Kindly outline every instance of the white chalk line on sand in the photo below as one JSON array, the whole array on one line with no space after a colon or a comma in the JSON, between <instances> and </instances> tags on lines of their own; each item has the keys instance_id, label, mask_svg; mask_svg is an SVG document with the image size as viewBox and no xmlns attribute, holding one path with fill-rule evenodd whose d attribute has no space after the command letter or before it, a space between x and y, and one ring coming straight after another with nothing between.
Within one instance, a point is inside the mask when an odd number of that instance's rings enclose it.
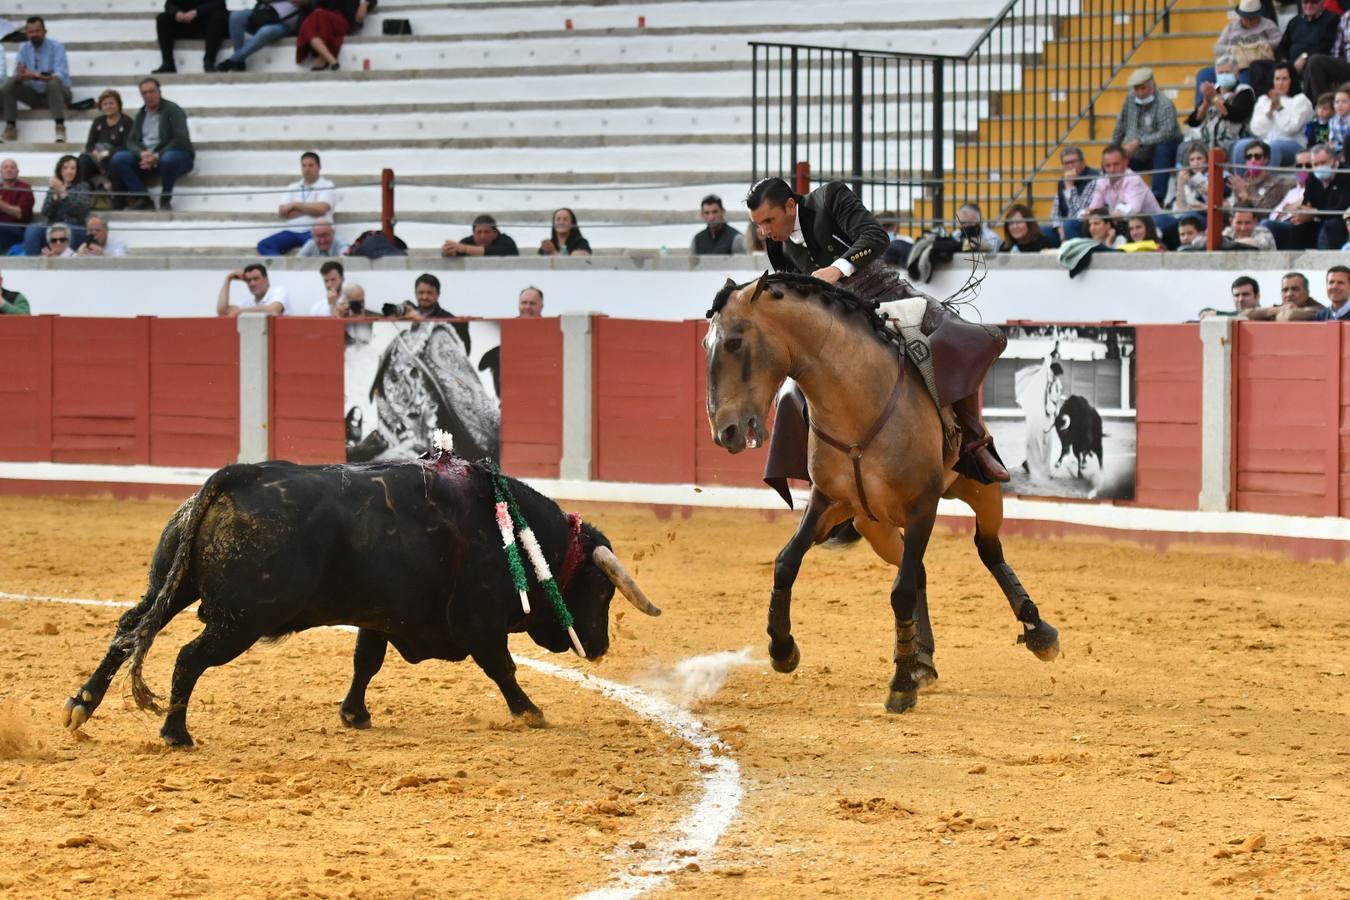
<instances>
[{"instance_id":1,"label":"white chalk line on sand","mask_svg":"<svg viewBox=\"0 0 1350 900\"><path fill-rule=\"evenodd\" d=\"M640 896L664 885L672 875L700 856L711 854L737 813L744 795L738 762L713 750L723 748L719 737L689 711L631 685L614 682L531 657L514 656L519 665L599 693L631 709L636 714L659 724L669 735L689 742L697 751L695 766L702 775L702 796L687 815L673 826L671 835L642 851L615 850L614 857L625 866L604 886L579 895L586 900L624 900ZM128 608L135 604L125 601L18 594L0 591L0 602L40 602L99 607ZM333 626L339 630L355 632L354 626Z\"/></svg>"}]
</instances>

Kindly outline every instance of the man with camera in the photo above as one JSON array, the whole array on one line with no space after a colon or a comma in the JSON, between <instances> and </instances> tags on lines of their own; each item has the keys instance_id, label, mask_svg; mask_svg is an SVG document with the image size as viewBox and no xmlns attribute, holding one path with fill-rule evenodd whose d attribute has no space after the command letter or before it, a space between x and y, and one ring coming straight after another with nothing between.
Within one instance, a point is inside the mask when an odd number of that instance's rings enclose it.
<instances>
[{"instance_id":1,"label":"man with camera","mask_svg":"<svg viewBox=\"0 0 1350 900\"><path fill-rule=\"evenodd\" d=\"M325 297L314 303L308 315L319 317L362 317L366 315L364 290L360 285L345 282L345 272L341 263L330 259L319 268L325 291Z\"/></svg>"},{"instance_id":2,"label":"man with camera","mask_svg":"<svg viewBox=\"0 0 1350 900\"><path fill-rule=\"evenodd\" d=\"M19 48L14 73L0 90L6 124L3 133L3 141L17 141L17 104L21 101L33 109L48 108L55 122L55 142L66 142L65 111L72 99L68 63L65 48L60 42L46 37L45 21L40 17L32 16L26 20L25 31L28 41Z\"/></svg>"}]
</instances>

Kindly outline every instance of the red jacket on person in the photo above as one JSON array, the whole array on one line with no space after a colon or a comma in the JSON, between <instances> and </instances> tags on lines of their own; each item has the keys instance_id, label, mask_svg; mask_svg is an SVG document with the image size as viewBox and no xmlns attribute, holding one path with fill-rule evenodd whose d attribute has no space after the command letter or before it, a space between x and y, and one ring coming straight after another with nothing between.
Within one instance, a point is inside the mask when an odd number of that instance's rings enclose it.
<instances>
[{"instance_id":1,"label":"red jacket on person","mask_svg":"<svg viewBox=\"0 0 1350 900\"><path fill-rule=\"evenodd\" d=\"M21 214L16 218L0 210L0 223L15 223L26 224L31 222L34 204L34 196L31 185L21 180L17 180L10 185L0 183L0 200L7 204L18 206Z\"/></svg>"}]
</instances>

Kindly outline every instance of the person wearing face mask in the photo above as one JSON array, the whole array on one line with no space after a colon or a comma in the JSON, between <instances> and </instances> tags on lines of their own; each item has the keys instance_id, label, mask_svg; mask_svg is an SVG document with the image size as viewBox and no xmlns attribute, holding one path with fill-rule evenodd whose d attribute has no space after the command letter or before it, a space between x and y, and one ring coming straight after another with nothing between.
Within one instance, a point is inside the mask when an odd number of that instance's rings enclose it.
<instances>
[{"instance_id":1,"label":"person wearing face mask","mask_svg":"<svg viewBox=\"0 0 1350 900\"><path fill-rule=\"evenodd\" d=\"M1234 145L1233 154L1236 159L1242 157L1251 140L1258 139L1265 142L1270 149L1270 165L1281 167L1289 166L1298 152L1306 146L1305 126L1314 116L1313 106L1307 95L1290 93L1295 69L1288 63L1280 62L1274 68L1273 85L1268 93L1257 100L1252 115L1249 128L1253 138L1240 140Z\"/></svg>"},{"instance_id":2,"label":"person wearing face mask","mask_svg":"<svg viewBox=\"0 0 1350 900\"><path fill-rule=\"evenodd\" d=\"M1170 99L1158 90L1151 67L1144 67L1135 71L1127 81L1133 95L1124 102L1111 137L1111 144L1120 145L1126 154L1129 165L1135 171L1153 170L1151 184L1154 195L1160 203L1166 198L1178 147L1182 138L1175 108Z\"/></svg>"},{"instance_id":3,"label":"person wearing face mask","mask_svg":"<svg viewBox=\"0 0 1350 900\"><path fill-rule=\"evenodd\" d=\"M1303 189L1303 203L1297 208L1288 223L1272 222L1272 231L1284 230L1288 236L1284 242L1292 249L1339 249L1347 240L1347 228L1341 212L1350 207L1350 172L1339 168L1340 157L1330 145L1322 144L1311 149L1312 177L1308 178Z\"/></svg>"},{"instance_id":4,"label":"person wearing face mask","mask_svg":"<svg viewBox=\"0 0 1350 900\"><path fill-rule=\"evenodd\" d=\"M1249 122L1256 103L1256 95L1250 85L1239 83L1236 62L1230 54L1217 58L1215 66L1216 74L1214 82L1205 82L1198 87L1203 98L1186 120L1186 125L1197 130L1196 138L1209 148L1221 147L1227 151L1231 149L1233 142L1247 135Z\"/></svg>"},{"instance_id":5,"label":"person wearing face mask","mask_svg":"<svg viewBox=\"0 0 1350 900\"><path fill-rule=\"evenodd\" d=\"M1292 176L1271 173L1266 169L1270 164L1270 149L1264 142L1257 140L1246 145L1241 159L1246 165L1245 170L1238 170L1244 174L1232 174L1229 183L1232 193L1232 205L1239 208L1253 208L1263 215L1277 207L1291 190L1297 188L1297 182Z\"/></svg>"},{"instance_id":6,"label":"person wearing face mask","mask_svg":"<svg viewBox=\"0 0 1350 900\"><path fill-rule=\"evenodd\" d=\"M1238 63L1238 79L1240 83L1251 83L1247 67L1253 58L1275 59L1275 49L1283 38L1280 29L1273 19L1263 16L1261 0L1238 0L1232 17L1214 44L1214 57L1232 56ZM1196 89L1194 103L1198 105L1203 101L1202 84L1215 82L1215 67L1206 66L1197 72L1195 78Z\"/></svg>"},{"instance_id":7,"label":"person wearing face mask","mask_svg":"<svg viewBox=\"0 0 1350 900\"><path fill-rule=\"evenodd\" d=\"M991 255L996 254L1000 249L1001 241L995 232L984 222L982 212L978 204L966 203L957 212L957 224L962 251L976 251Z\"/></svg>"}]
</instances>

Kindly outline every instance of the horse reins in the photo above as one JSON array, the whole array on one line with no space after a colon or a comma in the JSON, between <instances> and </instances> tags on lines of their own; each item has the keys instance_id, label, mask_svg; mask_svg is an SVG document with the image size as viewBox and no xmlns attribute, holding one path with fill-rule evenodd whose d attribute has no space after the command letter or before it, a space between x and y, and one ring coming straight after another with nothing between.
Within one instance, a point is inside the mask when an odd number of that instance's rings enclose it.
<instances>
[{"instance_id":1,"label":"horse reins","mask_svg":"<svg viewBox=\"0 0 1350 900\"><path fill-rule=\"evenodd\" d=\"M861 457L866 448L877 436L893 413L899 398L904 379L904 358L899 356L899 368L895 385L884 408L872 426L859 442L852 444L846 444L826 433L812 421L810 427L811 431L820 439L830 446L847 454L852 461L856 487L862 508L870 520L877 521L869 505L862 477L861 466Z\"/></svg>"}]
</instances>

